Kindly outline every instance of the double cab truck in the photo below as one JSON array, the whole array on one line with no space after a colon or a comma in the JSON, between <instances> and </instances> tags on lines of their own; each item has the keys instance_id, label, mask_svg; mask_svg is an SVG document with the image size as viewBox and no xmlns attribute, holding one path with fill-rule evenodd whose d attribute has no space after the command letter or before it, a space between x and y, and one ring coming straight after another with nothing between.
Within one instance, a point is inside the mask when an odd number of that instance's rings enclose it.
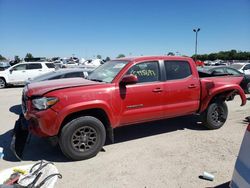
<instances>
[{"instance_id":1,"label":"double cab truck","mask_svg":"<svg viewBox=\"0 0 250 188\"><path fill-rule=\"evenodd\" d=\"M107 138L114 142L114 137L113 130L119 127L139 123L194 114L200 115L203 125L210 129L217 129L223 126L226 121L228 114L228 109L225 101L232 100L236 94L241 96L241 105L245 105L246 99L244 92L239 85L243 78L241 75L233 77L229 76L211 77L201 78L192 59L187 57L163 56L151 56L149 57L123 58L110 61L97 68L86 79L82 78L75 78L47 81L29 84L23 89L22 104L23 114L28 123L28 129L31 133L41 137L50 137L57 138L62 152L69 158L75 160L80 160L89 158L95 156L102 148Z\"/></svg>"}]
</instances>

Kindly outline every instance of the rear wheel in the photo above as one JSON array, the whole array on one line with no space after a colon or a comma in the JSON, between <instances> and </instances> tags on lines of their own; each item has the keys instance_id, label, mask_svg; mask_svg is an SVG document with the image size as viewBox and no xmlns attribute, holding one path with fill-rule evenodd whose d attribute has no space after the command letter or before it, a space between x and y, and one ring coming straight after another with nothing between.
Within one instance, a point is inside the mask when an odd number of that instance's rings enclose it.
<instances>
[{"instance_id":1,"label":"rear wheel","mask_svg":"<svg viewBox=\"0 0 250 188\"><path fill-rule=\"evenodd\" d=\"M59 139L59 144L63 153L69 158L75 160L81 160L90 158L96 155L102 148L105 142L106 137L106 133L105 128L101 121L94 117L88 116L84 116L73 120L65 125L62 130Z\"/></svg>"},{"instance_id":2,"label":"rear wheel","mask_svg":"<svg viewBox=\"0 0 250 188\"><path fill-rule=\"evenodd\" d=\"M228 114L228 109L226 103L221 101L217 101L215 102L210 104L207 109L202 115L202 119L203 125L207 127L207 128L212 130L214 129L218 129L222 127L226 121Z\"/></svg>"},{"instance_id":3,"label":"rear wheel","mask_svg":"<svg viewBox=\"0 0 250 188\"><path fill-rule=\"evenodd\" d=\"M0 88L5 88L6 87L6 83L4 79L2 78L0 78Z\"/></svg>"}]
</instances>

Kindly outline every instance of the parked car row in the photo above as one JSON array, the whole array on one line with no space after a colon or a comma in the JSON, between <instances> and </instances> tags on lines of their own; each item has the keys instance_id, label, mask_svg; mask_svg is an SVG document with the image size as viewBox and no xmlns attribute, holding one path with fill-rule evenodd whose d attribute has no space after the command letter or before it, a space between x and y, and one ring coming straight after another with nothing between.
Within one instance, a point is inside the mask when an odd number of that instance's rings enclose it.
<instances>
[{"instance_id":1,"label":"parked car row","mask_svg":"<svg viewBox=\"0 0 250 188\"><path fill-rule=\"evenodd\" d=\"M54 63L48 62L27 62L25 63L20 63L15 65L11 67L9 67L2 71L0 71L0 88L4 88L9 85L25 85L32 82L36 82L40 81L57 79L66 78L79 77L83 77L83 78L87 77L90 72L93 71L93 68L81 68L63 69L55 70L55 66Z\"/></svg>"},{"instance_id":2,"label":"parked car row","mask_svg":"<svg viewBox=\"0 0 250 188\"><path fill-rule=\"evenodd\" d=\"M224 75L233 76L243 76L243 80L241 81L240 85L245 92L245 93L250 94L250 75L246 74L243 73L236 69L232 67L226 66L207 66L203 67L199 67L198 70L203 72L211 74L213 76L226 76Z\"/></svg>"},{"instance_id":3,"label":"parked car row","mask_svg":"<svg viewBox=\"0 0 250 188\"><path fill-rule=\"evenodd\" d=\"M3 88L7 86L8 85L24 85L26 80L42 74L45 73L55 70L54 64L49 62L27 62L25 63L19 63L13 66L8 68L5 70L0 72L0 88Z\"/></svg>"}]
</instances>

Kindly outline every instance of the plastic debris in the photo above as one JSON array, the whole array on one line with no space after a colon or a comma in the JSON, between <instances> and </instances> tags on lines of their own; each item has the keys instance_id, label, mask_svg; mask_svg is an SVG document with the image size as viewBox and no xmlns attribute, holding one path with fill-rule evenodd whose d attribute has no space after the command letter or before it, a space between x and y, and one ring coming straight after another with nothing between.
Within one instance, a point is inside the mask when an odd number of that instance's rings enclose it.
<instances>
[{"instance_id":1,"label":"plastic debris","mask_svg":"<svg viewBox=\"0 0 250 188\"><path fill-rule=\"evenodd\" d=\"M204 180L205 179L208 180L213 181L215 176L212 174L205 171L204 171L202 176Z\"/></svg>"}]
</instances>

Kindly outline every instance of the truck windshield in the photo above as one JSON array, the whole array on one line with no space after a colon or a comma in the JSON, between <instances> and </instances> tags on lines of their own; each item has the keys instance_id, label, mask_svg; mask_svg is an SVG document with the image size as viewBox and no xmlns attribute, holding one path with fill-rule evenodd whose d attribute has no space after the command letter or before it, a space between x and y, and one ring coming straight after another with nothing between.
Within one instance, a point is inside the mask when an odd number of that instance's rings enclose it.
<instances>
[{"instance_id":1,"label":"truck windshield","mask_svg":"<svg viewBox=\"0 0 250 188\"><path fill-rule=\"evenodd\" d=\"M121 61L117 60L115 61L111 61L107 62L96 69L87 77L87 79L95 81L111 83L112 81L120 71L128 62L129 61Z\"/></svg>"}]
</instances>

